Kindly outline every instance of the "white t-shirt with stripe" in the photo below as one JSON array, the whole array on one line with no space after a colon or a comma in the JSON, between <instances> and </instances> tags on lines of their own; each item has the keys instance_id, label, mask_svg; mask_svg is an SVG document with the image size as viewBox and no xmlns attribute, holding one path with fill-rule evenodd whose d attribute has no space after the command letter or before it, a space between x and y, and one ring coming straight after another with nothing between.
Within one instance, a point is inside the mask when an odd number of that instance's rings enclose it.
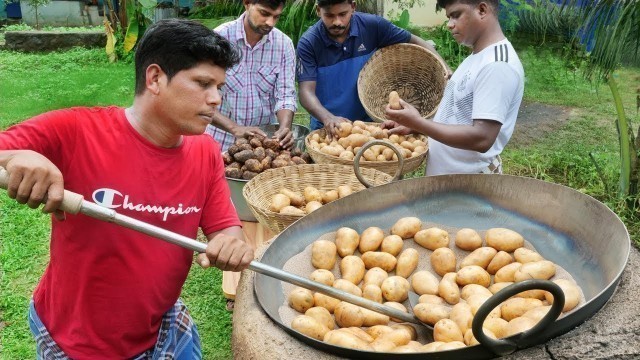
<instances>
[{"instance_id":1,"label":"white t-shirt with stripe","mask_svg":"<svg viewBox=\"0 0 640 360\"><path fill-rule=\"evenodd\" d=\"M498 136L492 147L485 153L454 148L429 138L429 153L426 171L426 175L434 175L458 173L479 173L489 165L493 159L502 152L513 132L524 89L524 71L521 63L509 40L505 39L487 47L478 53L468 56L456 70L447 84L443 97L433 121L451 125L472 125L474 119L492 120L500 122L502 126Z\"/></svg>"}]
</instances>

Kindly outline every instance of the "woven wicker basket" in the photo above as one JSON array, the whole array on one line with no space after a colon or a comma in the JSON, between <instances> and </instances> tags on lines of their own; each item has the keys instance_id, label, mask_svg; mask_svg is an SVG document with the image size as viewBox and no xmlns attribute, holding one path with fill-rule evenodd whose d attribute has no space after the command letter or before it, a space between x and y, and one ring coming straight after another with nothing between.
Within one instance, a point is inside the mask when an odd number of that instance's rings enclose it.
<instances>
[{"instance_id":1,"label":"woven wicker basket","mask_svg":"<svg viewBox=\"0 0 640 360\"><path fill-rule=\"evenodd\" d=\"M309 140L314 133L318 133L323 138L326 134L325 129L319 129L311 132L305 139L305 148L315 163L320 164L334 164L347 165L353 167L354 162L353 160L349 160L326 154L312 148L309 143ZM398 166L398 161L370 161L360 160L360 166L364 168L369 168L378 170L392 176L396 173ZM426 152L409 158L404 159L404 165L401 173L404 174L411 172L419 168L422 163L425 159L428 153L428 146Z\"/></svg>"},{"instance_id":2,"label":"woven wicker basket","mask_svg":"<svg viewBox=\"0 0 640 360\"><path fill-rule=\"evenodd\" d=\"M272 169L262 172L249 181L243 188L243 195L250 208L260 223L266 226L275 233L279 233L303 216L278 214L269 210L272 197L283 187L296 192L302 193L305 187L312 186L321 191L335 190L342 185L350 185L354 191L360 191L366 187L357 180L353 167L335 164L306 164ZM381 185L391 182L392 177L376 169L361 169L362 176L373 185Z\"/></svg>"},{"instance_id":3,"label":"woven wicker basket","mask_svg":"<svg viewBox=\"0 0 640 360\"><path fill-rule=\"evenodd\" d=\"M445 74L447 73L446 66L430 51L417 45L409 44L396 44L377 50L364 66L360 72L357 83L357 87L359 98L367 114L375 121L381 122L385 120L385 107L387 106L390 92L397 91L401 99L417 108L421 115L426 118L433 116L443 95L446 82Z\"/></svg>"}]
</instances>

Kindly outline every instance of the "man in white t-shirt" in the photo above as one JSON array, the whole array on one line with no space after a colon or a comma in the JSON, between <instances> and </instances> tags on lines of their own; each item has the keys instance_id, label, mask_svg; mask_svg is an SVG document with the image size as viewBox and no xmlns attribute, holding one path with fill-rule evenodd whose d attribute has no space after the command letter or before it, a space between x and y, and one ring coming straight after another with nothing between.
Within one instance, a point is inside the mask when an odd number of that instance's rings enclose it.
<instances>
[{"instance_id":1,"label":"man in white t-shirt","mask_svg":"<svg viewBox=\"0 0 640 360\"><path fill-rule=\"evenodd\" d=\"M424 119L414 107L401 100L402 110L385 109L388 120L383 123L383 128L390 129L390 133L404 134L415 131L429 136L429 153L425 175L461 173L502 173L502 168L499 156L512 135L524 89L524 73L522 65L514 49L503 33L498 20L498 0L438 0L438 5L445 9L448 19L448 26L457 42L472 48L472 53L458 67L447 84L444 95L433 121Z\"/></svg>"}]
</instances>

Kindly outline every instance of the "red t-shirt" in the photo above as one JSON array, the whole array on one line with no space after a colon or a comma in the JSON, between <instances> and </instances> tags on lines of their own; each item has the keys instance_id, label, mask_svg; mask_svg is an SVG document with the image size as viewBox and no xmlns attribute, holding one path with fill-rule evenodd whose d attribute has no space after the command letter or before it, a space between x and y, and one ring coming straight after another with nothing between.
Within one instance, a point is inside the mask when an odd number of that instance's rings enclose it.
<instances>
[{"instance_id":1,"label":"red t-shirt","mask_svg":"<svg viewBox=\"0 0 640 360\"><path fill-rule=\"evenodd\" d=\"M128 122L121 107L77 108L49 112L15 126L0 134L0 149L30 149L45 155L63 172L65 189L84 195L85 199L113 209L122 214L192 238L196 238L198 226L207 234L241 224L230 199L230 192L224 176L220 147L210 136L185 136L181 146L169 149L157 147L142 137ZM177 300L192 262L193 252L120 226L79 215L67 215L67 220L60 222L53 219L50 249L50 261L34 294L35 310L64 353L75 359L127 358L143 352L155 344L163 315Z\"/></svg>"}]
</instances>

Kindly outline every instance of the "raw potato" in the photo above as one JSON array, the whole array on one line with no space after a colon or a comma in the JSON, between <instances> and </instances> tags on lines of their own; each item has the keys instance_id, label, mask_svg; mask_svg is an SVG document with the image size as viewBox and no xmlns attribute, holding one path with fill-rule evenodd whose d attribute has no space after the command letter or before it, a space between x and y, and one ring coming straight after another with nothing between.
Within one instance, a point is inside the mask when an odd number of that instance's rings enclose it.
<instances>
[{"instance_id":1,"label":"raw potato","mask_svg":"<svg viewBox=\"0 0 640 360\"><path fill-rule=\"evenodd\" d=\"M448 247L450 241L448 232L442 229L435 227L430 228L418 231L414 236L415 242L424 247L432 251L442 247Z\"/></svg>"},{"instance_id":2,"label":"raw potato","mask_svg":"<svg viewBox=\"0 0 640 360\"><path fill-rule=\"evenodd\" d=\"M333 287L347 292L357 296L362 296L362 290L356 285L349 281L345 279L338 279L334 282Z\"/></svg>"},{"instance_id":3,"label":"raw potato","mask_svg":"<svg viewBox=\"0 0 640 360\"><path fill-rule=\"evenodd\" d=\"M374 338L374 340L378 338L380 335L391 332L395 330L390 327L385 325L375 325L365 330L370 336Z\"/></svg>"},{"instance_id":4,"label":"raw potato","mask_svg":"<svg viewBox=\"0 0 640 360\"><path fill-rule=\"evenodd\" d=\"M438 289L438 295L444 299L448 303L453 305L458 303L460 300L460 290L456 282L457 274L452 272L445 274L439 284Z\"/></svg>"},{"instance_id":5,"label":"raw potato","mask_svg":"<svg viewBox=\"0 0 640 360\"><path fill-rule=\"evenodd\" d=\"M422 303L420 303L414 306L413 311L416 317L422 321L430 325L434 325L442 319L445 319L449 317L451 310L447 306L441 305Z\"/></svg>"},{"instance_id":6,"label":"raw potato","mask_svg":"<svg viewBox=\"0 0 640 360\"><path fill-rule=\"evenodd\" d=\"M468 305L470 306L473 314L475 315L480 307L491 297L480 294L475 294L470 296L467 300ZM501 317L501 313L500 306L493 308L487 317L487 318L496 317Z\"/></svg>"},{"instance_id":7,"label":"raw potato","mask_svg":"<svg viewBox=\"0 0 640 360\"><path fill-rule=\"evenodd\" d=\"M494 293L490 291L491 287L488 290L486 287L476 284L469 284L465 286L464 286L461 291L461 298L465 300L467 300L471 295L478 294L485 295L488 297L492 296Z\"/></svg>"},{"instance_id":8,"label":"raw potato","mask_svg":"<svg viewBox=\"0 0 640 360\"><path fill-rule=\"evenodd\" d=\"M340 138L346 138L351 132L353 125L349 122L345 121L345 122L340 123L337 128L337 131Z\"/></svg>"},{"instance_id":9,"label":"raw potato","mask_svg":"<svg viewBox=\"0 0 640 360\"><path fill-rule=\"evenodd\" d=\"M479 341L474 337L472 329L468 329L465 333L464 338L464 342L467 346L471 346L479 344ZM484 333L489 337L495 339L497 339L496 335L490 330L486 329L483 329Z\"/></svg>"},{"instance_id":10,"label":"raw potato","mask_svg":"<svg viewBox=\"0 0 640 360\"><path fill-rule=\"evenodd\" d=\"M434 333L433 337L435 341L449 342L456 341L463 342L463 335L460 329L456 323L452 320L448 319L441 319L435 324L434 329Z\"/></svg>"},{"instance_id":11,"label":"raw potato","mask_svg":"<svg viewBox=\"0 0 640 360\"><path fill-rule=\"evenodd\" d=\"M408 311L406 307L402 304L398 302L397 302L388 301L383 303L384 305L392 307L406 313L408 313ZM399 319L391 318L392 321L399 322L403 322L403 321Z\"/></svg>"},{"instance_id":12,"label":"raw potato","mask_svg":"<svg viewBox=\"0 0 640 360\"><path fill-rule=\"evenodd\" d=\"M324 284L328 286L332 286L335 280L335 278L332 272L328 270L324 269L317 269L311 273L310 278L311 280Z\"/></svg>"},{"instance_id":13,"label":"raw potato","mask_svg":"<svg viewBox=\"0 0 640 360\"><path fill-rule=\"evenodd\" d=\"M507 330L508 322L501 318L495 317L487 318L483 325L484 330L489 330L498 338L503 338L505 335Z\"/></svg>"},{"instance_id":14,"label":"raw potato","mask_svg":"<svg viewBox=\"0 0 640 360\"><path fill-rule=\"evenodd\" d=\"M358 248L360 236L355 230L347 227L343 227L337 230L336 237L336 243L338 254L342 257L354 254L356 248Z\"/></svg>"},{"instance_id":15,"label":"raw potato","mask_svg":"<svg viewBox=\"0 0 640 360\"><path fill-rule=\"evenodd\" d=\"M373 351L372 347L365 341L361 339L352 333L340 329L338 330L332 330L328 332L325 336L323 340L324 342L332 345L364 351Z\"/></svg>"},{"instance_id":16,"label":"raw potato","mask_svg":"<svg viewBox=\"0 0 640 360\"><path fill-rule=\"evenodd\" d=\"M462 268L457 272L457 276L456 278L457 284L464 287L469 284L477 284L486 287L490 285L491 281L491 277L489 273L481 267L476 265L470 265Z\"/></svg>"},{"instance_id":17,"label":"raw potato","mask_svg":"<svg viewBox=\"0 0 640 360\"><path fill-rule=\"evenodd\" d=\"M495 294L506 287L514 283L512 282L498 282L493 284L488 288L491 293Z\"/></svg>"},{"instance_id":18,"label":"raw potato","mask_svg":"<svg viewBox=\"0 0 640 360\"><path fill-rule=\"evenodd\" d=\"M444 351L457 349L466 347L466 345L462 342L457 341L453 341L453 342L444 343L444 344L437 348L437 351Z\"/></svg>"},{"instance_id":19,"label":"raw potato","mask_svg":"<svg viewBox=\"0 0 640 360\"><path fill-rule=\"evenodd\" d=\"M413 217L405 217L400 219L392 226L391 230L391 234L400 236L402 239L406 239L414 237L417 232L421 230L422 223L419 218Z\"/></svg>"},{"instance_id":20,"label":"raw potato","mask_svg":"<svg viewBox=\"0 0 640 360\"><path fill-rule=\"evenodd\" d=\"M485 236L486 241L488 246L492 247L499 251L512 252L521 247L524 246L524 238L518 233L512 230L504 228L493 228L486 231Z\"/></svg>"},{"instance_id":21,"label":"raw potato","mask_svg":"<svg viewBox=\"0 0 640 360\"><path fill-rule=\"evenodd\" d=\"M532 262L523 264L514 274L514 281L518 282L530 279L534 279L547 280L556 274L556 268L554 263L547 260Z\"/></svg>"},{"instance_id":22,"label":"raw potato","mask_svg":"<svg viewBox=\"0 0 640 360\"><path fill-rule=\"evenodd\" d=\"M451 312L449 318L456 323L458 327L462 333L466 333L466 331L472 327L473 315L471 308L466 302L460 302L452 307Z\"/></svg>"},{"instance_id":23,"label":"raw potato","mask_svg":"<svg viewBox=\"0 0 640 360\"><path fill-rule=\"evenodd\" d=\"M522 316L523 317L531 318L532 319L537 323L550 311L551 307L551 305L546 305L548 306L542 306L531 309L524 313Z\"/></svg>"},{"instance_id":24,"label":"raw potato","mask_svg":"<svg viewBox=\"0 0 640 360\"><path fill-rule=\"evenodd\" d=\"M338 199L339 197L337 190L331 190L322 194L322 202L325 204L329 203Z\"/></svg>"},{"instance_id":25,"label":"raw potato","mask_svg":"<svg viewBox=\"0 0 640 360\"><path fill-rule=\"evenodd\" d=\"M310 202L314 201L322 203L322 195L319 190L314 187L310 186L307 187L305 187L304 192L304 197L307 203Z\"/></svg>"},{"instance_id":26,"label":"raw potato","mask_svg":"<svg viewBox=\"0 0 640 360\"><path fill-rule=\"evenodd\" d=\"M445 304L445 300L439 296L438 295L424 294L419 297L418 303L428 303L432 304L443 305Z\"/></svg>"},{"instance_id":27,"label":"raw potato","mask_svg":"<svg viewBox=\"0 0 640 360\"><path fill-rule=\"evenodd\" d=\"M442 342L431 342L431 343L423 345L420 349L421 352L425 352L425 353L429 352L433 352L438 351L438 348L446 343Z\"/></svg>"},{"instance_id":28,"label":"raw potato","mask_svg":"<svg viewBox=\"0 0 640 360\"><path fill-rule=\"evenodd\" d=\"M301 195L288 189L284 188L280 189L280 193L289 197L291 205L296 206L300 206L304 205L305 201L304 197Z\"/></svg>"},{"instance_id":29,"label":"raw potato","mask_svg":"<svg viewBox=\"0 0 640 360\"><path fill-rule=\"evenodd\" d=\"M474 229L464 228L459 230L456 234L455 239L455 243L457 247L463 250L472 251L482 246L482 239L478 233Z\"/></svg>"},{"instance_id":30,"label":"raw potato","mask_svg":"<svg viewBox=\"0 0 640 360\"><path fill-rule=\"evenodd\" d=\"M356 285L360 283L364 277L365 271L365 267L364 263L360 257L352 255L350 255L343 258L340 262L340 269L343 280L344 279L351 282Z\"/></svg>"},{"instance_id":31,"label":"raw potato","mask_svg":"<svg viewBox=\"0 0 640 360\"><path fill-rule=\"evenodd\" d=\"M391 91L389 95L389 107L394 110L401 110L402 108L401 104L400 103L400 99L399 94L395 91Z\"/></svg>"},{"instance_id":32,"label":"raw potato","mask_svg":"<svg viewBox=\"0 0 640 360\"><path fill-rule=\"evenodd\" d=\"M289 293L288 300L291 307L295 310L301 313L305 313L308 309L314 306L314 299L313 292L310 290L298 287Z\"/></svg>"},{"instance_id":33,"label":"raw potato","mask_svg":"<svg viewBox=\"0 0 640 360\"><path fill-rule=\"evenodd\" d=\"M415 273L412 277L412 286L414 290L418 295L422 295L427 294L434 295L438 294L439 282L437 278L431 272L423 270Z\"/></svg>"},{"instance_id":34,"label":"raw potato","mask_svg":"<svg viewBox=\"0 0 640 360\"><path fill-rule=\"evenodd\" d=\"M407 330L399 328L393 328L392 326L393 331L381 335L374 341L381 341L385 340L393 342L396 346L400 346L408 344L411 340L411 334Z\"/></svg>"},{"instance_id":35,"label":"raw potato","mask_svg":"<svg viewBox=\"0 0 640 360\"><path fill-rule=\"evenodd\" d=\"M383 230L378 227L369 227L363 231L360 237L359 248L360 253L364 254L369 251L376 251L380 246L384 238L384 234Z\"/></svg>"},{"instance_id":36,"label":"raw potato","mask_svg":"<svg viewBox=\"0 0 640 360\"><path fill-rule=\"evenodd\" d=\"M516 271L523 265L518 262L514 262L503 267L497 271L494 277L494 283L507 282L514 282L514 278Z\"/></svg>"},{"instance_id":37,"label":"raw potato","mask_svg":"<svg viewBox=\"0 0 640 360\"><path fill-rule=\"evenodd\" d=\"M360 308L364 316L363 326L368 327L376 325L387 325L390 320L389 316L363 308Z\"/></svg>"},{"instance_id":38,"label":"raw potato","mask_svg":"<svg viewBox=\"0 0 640 360\"><path fill-rule=\"evenodd\" d=\"M363 326L364 318L363 309L357 306L343 301L338 304L335 309L334 313L336 322L338 326L343 327L349 327L353 326L358 327Z\"/></svg>"},{"instance_id":39,"label":"raw potato","mask_svg":"<svg viewBox=\"0 0 640 360\"><path fill-rule=\"evenodd\" d=\"M310 201L312 202L308 202L305 207L305 212L308 214L316 210L321 207L322 207L322 203L317 201Z\"/></svg>"},{"instance_id":40,"label":"raw potato","mask_svg":"<svg viewBox=\"0 0 640 360\"><path fill-rule=\"evenodd\" d=\"M364 278L364 286L370 284L375 285L380 288L383 282L388 276L387 272L382 269L378 267L373 267L366 272Z\"/></svg>"},{"instance_id":41,"label":"raw potato","mask_svg":"<svg viewBox=\"0 0 640 360\"><path fill-rule=\"evenodd\" d=\"M412 248L407 248L409 249L404 250L397 259L396 271L396 275L400 276L404 278L408 278L413 272L416 268L418 264L419 256L418 251Z\"/></svg>"},{"instance_id":42,"label":"raw potato","mask_svg":"<svg viewBox=\"0 0 640 360\"><path fill-rule=\"evenodd\" d=\"M508 337L528 330L535 326L536 324L535 320L525 317L518 317L508 322L508 324L505 332L504 337Z\"/></svg>"},{"instance_id":43,"label":"raw potato","mask_svg":"<svg viewBox=\"0 0 640 360\"><path fill-rule=\"evenodd\" d=\"M343 186L339 186L337 190L338 192L339 198L343 198L353 193L353 192L352 188L348 185L341 185Z\"/></svg>"},{"instance_id":44,"label":"raw potato","mask_svg":"<svg viewBox=\"0 0 640 360\"><path fill-rule=\"evenodd\" d=\"M330 270L334 267L336 260L336 255L337 251L335 243L327 240L318 240L313 243L312 248L312 265L317 269L323 269Z\"/></svg>"},{"instance_id":45,"label":"raw potato","mask_svg":"<svg viewBox=\"0 0 640 360\"><path fill-rule=\"evenodd\" d=\"M296 207L292 206L286 206L280 210L279 213L282 214L287 215L304 216L305 214L306 213L302 210Z\"/></svg>"},{"instance_id":46,"label":"raw potato","mask_svg":"<svg viewBox=\"0 0 640 360\"><path fill-rule=\"evenodd\" d=\"M403 240L400 236L396 235L389 235L384 238L381 244L381 251L389 253L394 256L397 256L401 251L403 247Z\"/></svg>"},{"instance_id":47,"label":"raw potato","mask_svg":"<svg viewBox=\"0 0 640 360\"><path fill-rule=\"evenodd\" d=\"M313 294L313 299L315 306L319 306L324 308L328 310L330 313L334 313L335 308L340 302L340 300L336 299L320 293L317 293Z\"/></svg>"},{"instance_id":48,"label":"raw potato","mask_svg":"<svg viewBox=\"0 0 640 360\"><path fill-rule=\"evenodd\" d=\"M392 255L388 253L382 252L378 252L370 251L362 254L362 259L365 265L366 269L370 269L375 267L379 267L385 271L390 272L394 270L397 263L397 259Z\"/></svg>"},{"instance_id":49,"label":"raw potato","mask_svg":"<svg viewBox=\"0 0 640 360\"><path fill-rule=\"evenodd\" d=\"M538 253L532 250L524 248L519 248L514 251L514 256L517 262L524 263L541 261L545 259Z\"/></svg>"},{"instance_id":50,"label":"raw potato","mask_svg":"<svg viewBox=\"0 0 640 360\"><path fill-rule=\"evenodd\" d=\"M442 276L449 272L455 272L456 266L456 258L454 253L451 249L447 248L438 248L431 254L430 258L431 264L434 270L438 275Z\"/></svg>"},{"instance_id":51,"label":"raw potato","mask_svg":"<svg viewBox=\"0 0 640 360\"><path fill-rule=\"evenodd\" d=\"M362 296L367 299L380 303L384 302L383 301L383 298L382 291L380 287L374 284L368 284L364 286L362 291L363 295Z\"/></svg>"},{"instance_id":52,"label":"raw potato","mask_svg":"<svg viewBox=\"0 0 640 360\"><path fill-rule=\"evenodd\" d=\"M493 258L497 254L497 250L491 247L482 247L475 250L468 255L461 261L460 266L461 269L467 266L474 265L478 266L484 269L486 269Z\"/></svg>"},{"instance_id":53,"label":"raw potato","mask_svg":"<svg viewBox=\"0 0 640 360\"><path fill-rule=\"evenodd\" d=\"M352 333L361 339L367 342L370 342L374 340L373 338L362 329L358 327L349 327L347 328L343 328L342 330Z\"/></svg>"},{"instance_id":54,"label":"raw potato","mask_svg":"<svg viewBox=\"0 0 640 360\"><path fill-rule=\"evenodd\" d=\"M581 299L581 290L576 284L569 280L563 279L553 280L559 286L560 286L565 296L565 303L562 312L566 312L571 310L577 306ZM545 292L545 299L549 304L553 304L553 295L549 292Z\"/></svg>"},{"instance_id":55,"label":"raw potato","mask_svg":"<svg viewBox=\"0 0 640 360\"><path fill-rule=\"evenodd\" d=\"M328 328L328 330L333 330L335 327L335 322L333 318L328 310L322 307L317 306L309 309L305 312L305 315L314 318L318 322Z\"/></svg>"},{"instance_id":56,"label":"raw potato","mask_svg":"<svg viewBox=\"0 0 640 360\"><path fill-rule=\"evenodd\" d=\"M314 318L309 316L303 315L297 315L292 322L291 327L295 330L307 336L314 338L321 341L329 330L326 326L319 322Z\"/></svg>"},{"instance_id":57,"label":"raw potato","mask_svg":"<svg viewBox=\"0 0 640 360\"><path fill-rule=\"evenodd\" d=\"M408 297L408 292L410 288L410 284L405 278L398 276L391 276L384 280L381 287L383 296L387 301L400 302L405 301Z\"/></svg>"},{"instance_id":58,"label":"raw potato","mask_svg":"<svg viewBox=\"0 0 640 360\"><path fill-rule=\"evenodd\" d=\"M270 211L275 212L279 212L284 208L290 205L290 198L285 195L281 194L275 194L272 198L271 204L269 208Z\"/></svg>"},{"instance_id":59,"label":"raw potato","mask_svg":"<svg viewBox=\"0 0 640 360\"><path fill-rule=\"evenodd\" d=\"M501 308L501 315L504 320L510 321L525 314L528 311L537 307L543 307L542 301L537 299L523 298L514 297L509 299L502 303Z\"/></svg>"},{"instance_id":60,"label":"raw potato","mask_svg":"<svg viewBox=\"0 0 640 360\"><path fill-rule=\"evenodd\" d=\"M490 275L494 275L501 268L509 264L514 262L513 257L508 253L503 251L499 251L493 258L489 264L486 268Z\"/></svg>"}]
</instances>

